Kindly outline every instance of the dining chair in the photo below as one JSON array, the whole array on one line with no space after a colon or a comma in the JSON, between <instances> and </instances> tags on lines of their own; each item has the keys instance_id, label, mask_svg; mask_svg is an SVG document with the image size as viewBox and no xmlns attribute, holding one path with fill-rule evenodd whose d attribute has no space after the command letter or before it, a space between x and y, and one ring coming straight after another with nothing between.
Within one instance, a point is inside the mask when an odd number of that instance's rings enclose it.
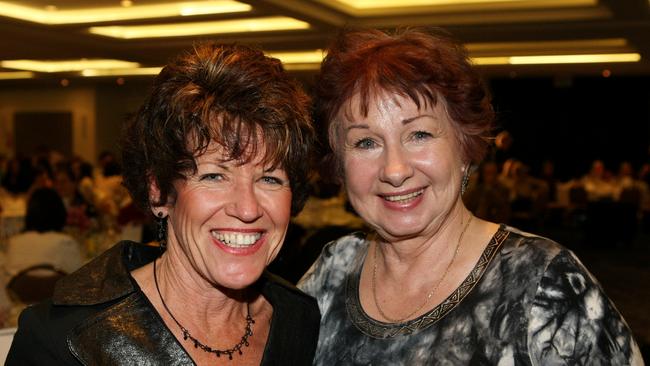
<instances>
[{"instance_id":1,"label":"dining chair","mask_svg":"<svg viewBox=\"0 0 650 366\"><path fill-rule=\"evenodd\" d=\"M67 274L65 271L56 268L51 264L44 263L31 266L19 272L10 279L6 287L8 294L12 301L27 304L37 303L51 297L53 293L55 283L61 278Z\"/></svg>"}]
</instances>

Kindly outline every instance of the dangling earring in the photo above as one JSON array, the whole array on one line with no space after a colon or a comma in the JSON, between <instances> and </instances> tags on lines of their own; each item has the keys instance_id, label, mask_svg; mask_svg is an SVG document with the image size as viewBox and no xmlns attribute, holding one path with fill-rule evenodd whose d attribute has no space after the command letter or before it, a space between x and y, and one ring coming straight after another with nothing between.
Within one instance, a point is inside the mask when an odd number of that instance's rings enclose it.
<instances>
[{"instance_id":1,"label":"dangling earring","mask_svg":"<svg viewBox=\"0 0 650 366\"><path fill-rule=\"evenodd\" d=\"M163 212L161 211L157 213L158 235L158 236L159 247L162 253L166 250L166 231L167 217L163 217Z\"/></svg>"},{"instance_id":2,"label":"dangling earring","mask_svg":"<svg viewBox=\"0 0 650 366\"><path fill-rule=\"evenodd\" d=\"M468 165L465 170L464 173L461 183L461 196L464 195L465 192L467 188L469 182L470 170L470 165Z\"/></svg>"}]
</instances>

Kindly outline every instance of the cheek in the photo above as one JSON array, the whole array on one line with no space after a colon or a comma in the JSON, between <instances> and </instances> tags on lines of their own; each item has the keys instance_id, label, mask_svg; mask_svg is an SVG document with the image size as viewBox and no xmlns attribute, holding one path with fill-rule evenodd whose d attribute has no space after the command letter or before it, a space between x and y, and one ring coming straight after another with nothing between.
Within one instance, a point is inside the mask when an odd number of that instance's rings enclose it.
<instances>
[{"instance_id":1,"label":"cheek","mask_svg":"<svg viewBox=\"0 0 650 366\"><path fill-rule=\"evenodd\" d=\"M278 225L287 226L290 220L292 194L290 190L283 190L281 191L264 193L264 202L263 204L265 208L272 220L274 222Z\"/></svg>"},{"instance_id":2,"label":"cheek","mask_svg":"<svg viewBox=\"0 0 650 366\"><path fill-rule=\"evenodd\" d=\"M346 186L349 189L356 191L366 188L376 178L379 167L375 160L370 158L355 156L348 156L343 162L343 179Z\"/></svg>"},{"instance_id":3,"label":"cheek","mask_svg":"<svg viewBox=\"0 0 650 366\"><path fill-rule=\"evenodd\" d=\"M205 190L187 190L178 194L176 201L173 207L173 215L178 217L176 221L184 220L182 221L203 221L219 208L218 207L223 201L219 194Z\"/></svg>"}]
</instances>

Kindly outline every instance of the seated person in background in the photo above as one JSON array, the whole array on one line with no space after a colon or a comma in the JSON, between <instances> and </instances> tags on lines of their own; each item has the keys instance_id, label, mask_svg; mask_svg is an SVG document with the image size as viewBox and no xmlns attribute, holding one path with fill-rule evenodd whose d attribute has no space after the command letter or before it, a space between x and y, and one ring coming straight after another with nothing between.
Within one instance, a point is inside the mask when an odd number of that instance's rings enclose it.
<instances>
[{"instance_id":1,"label":"seated person in background","mask_svg":"<svg viewBox=\"0 0 650 366\"><path fill-rule=\"evenodd\" d=\"M28 201L25 222L25 231L9 238L7 246L5 269L9 276L13 276L22 270L34 265L48 263L66 272L73 272L82 265L83 259L80 244L70 236L62 232L67 215L62 199L56 191L50 188L39 188L32 193Z\"/></svg>"},{"instance_id":2,"label":"seated person in background","mask_svg":"<svg viewBox=\"0 0 650 366\"><path fill-rule=\"evenodd\" d=\"M500 183L498 179L498 167L495 161L487 161L481 165L478 181L473 185L469 186L463 198L467 208L479 218L498 223L509 223L510 210L509 191L507 187Z\"/></svg>"},{"instance_id":3,"label":"seated person in background","mask_svg":"<svg viewBox=\"0 0 650 366\"><path fill-rule=\"evenodd\" d=\"M615 189L610 178L610 174L606 169L602 160L593 160L589 173L582 177L581 182L582 185L588 193L588 198L590 201L609 200L614 199Z\"/></svg>"}]
</instances>

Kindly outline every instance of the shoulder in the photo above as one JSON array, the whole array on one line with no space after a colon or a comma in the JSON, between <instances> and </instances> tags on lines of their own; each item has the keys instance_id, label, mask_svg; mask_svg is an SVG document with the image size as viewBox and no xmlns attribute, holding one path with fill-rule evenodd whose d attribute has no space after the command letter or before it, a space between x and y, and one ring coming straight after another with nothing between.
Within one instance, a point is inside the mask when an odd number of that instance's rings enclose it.
<instances>
[{"instance_id":1,"label":"shoulder","mask_svg":"<svg viewBox=\"0 0 650 366\"><path fill-rule=\"evenodd\" d=\"M319 269L326 270L346 270L354 266L360 254L364 254L368 244L365 233L361 232L355 232L348 235L344 236L325 245L321 253L314 266L319 265Z\"/></svg>"},{"instance_id":2,"label":"shoulder","mask_svg":"<svg viewBox=\"0 0 650 366\"><path fill-rule=\"evenodd\" d=\"M9 250L13 246L17 245L21 245L25 243L33 242L38 239L40 234L34 231L27 231L12 236L8 238L7 244Z\"/></svg>"},{"instance_id":3,"label":"shoulder","mask_svg":"<svg viewBox=\"0 0 650 366\"><path fill-rule=\"evenodd\" d=\"M263 364L276 364L306 365L312 363L317 344L320 320L320 312L315 299L307 295L286 281L265 271L264 276L260 279L263 294L273 307L272 324L268 340Z\"/></svg>"},{"instance_id":4,"label":"shoulder","mask_svg":"<svg viewBox=\"0 0 650 366\"><path fill-rule=\"evenodd\" d=\"M83 318L82 313L56 308L49 300L42 303L27 307L20 315L17 330L14 336L7 358L6 365L43 364L76 364L67 347L66 336Z\"/></svg>"},{"instance_id":5,"label":"shoulder","mask_svg":"<svg viewBox=\"0 0 650 366\"><path fill-rule=\"evenodd\" d=\"M502 262L510 266L505 272L512 270L513 275L526 281L530 298L527 308L528 327L528 352L534 364L567 363L580 365L597 364L635 364L640 358L639 350L626 323L598 282L572 251L549 239L510 228L505 228L509 235L502 249L502 255L508 259Z\"/></svg>"},{"instance_id":6,"label":"shoulder","mask_svg":"<svg viewBox=\"0 0 650 366\"><path fill-rule=\"evenodd\" d=\"M516 228L505 225L503 225L502 229L508 236L504 245L504 250L523 251L527 251L545 253L549 256L555 256L563 250L567 250L563 246L551 239L535 234L523 231Z\"/></svg>"},{"instance_id":7,"label":"shoulder","mask_svg":"<svg viewBox=\"0 0 650 366\"><path fill-rule=\"evenodd\" d=\"M73 246L78 247L78 242L71 236L65 233L59 232L50 231L42 234L41 239L42 237L41 243L49 243L50 245L69 246Z\"/></svg>"},{"instance_id":8,"label":"shoulder","mask_svg":"<svg viewBox=\"0 0 650 366\"><path fill-rule=\"evenodd\" d=\"M365 255L368 243L363 232L356 232L340 238L325 245L320 255L308 271L299 282L298 287L309 294L314 295L316 292L324 290L324 285L326 284L331 287L337 287L342 284L347 275L357 267L360 258Z\"/></svg>"},{"instance_id":9,"label":"shoulder","mask_svg":"<svg viewBox=\"0 0 650 366\"><path fill-rule=\"evenodd\" d=\"M266 298L270 301L274 308L280 306L294 309L299 308L304 310L308 313L314 313L318 317L320 316L316 300L302 291L292 284L282 278L267 271L260 280L263 287L262 292Z\"/></svg>"},{"instance_id":10,"label":"shoulder","mask_svg":"<svg viewBox=\"0 0 650 366\"><path fill-rule=\"evenodd\" d=\"M548 238L519 230L515 228L503 225L497 235L507 235L500 249L500 255L502 260L507 260L508 264L515 265L520 265L527 270L533 270L540 274L544 272L549 264L558 256L573 256L572 252L564 247L560 244Z\"/></svg>"},{"instance_id":11,"label":"shoulder","mask_svg":"<svg viewBox=\"0 0 650 366\"><path fill-rule=\"evenodd\" d=\"M55 287L53 298L54 305L96 305L115 300L133 292L135 288L129 273L134 269L151 261L159 255L158 249L135 243L125 241L117 244L78 270L58 281Z\"/></svg>"}]
</instances>

